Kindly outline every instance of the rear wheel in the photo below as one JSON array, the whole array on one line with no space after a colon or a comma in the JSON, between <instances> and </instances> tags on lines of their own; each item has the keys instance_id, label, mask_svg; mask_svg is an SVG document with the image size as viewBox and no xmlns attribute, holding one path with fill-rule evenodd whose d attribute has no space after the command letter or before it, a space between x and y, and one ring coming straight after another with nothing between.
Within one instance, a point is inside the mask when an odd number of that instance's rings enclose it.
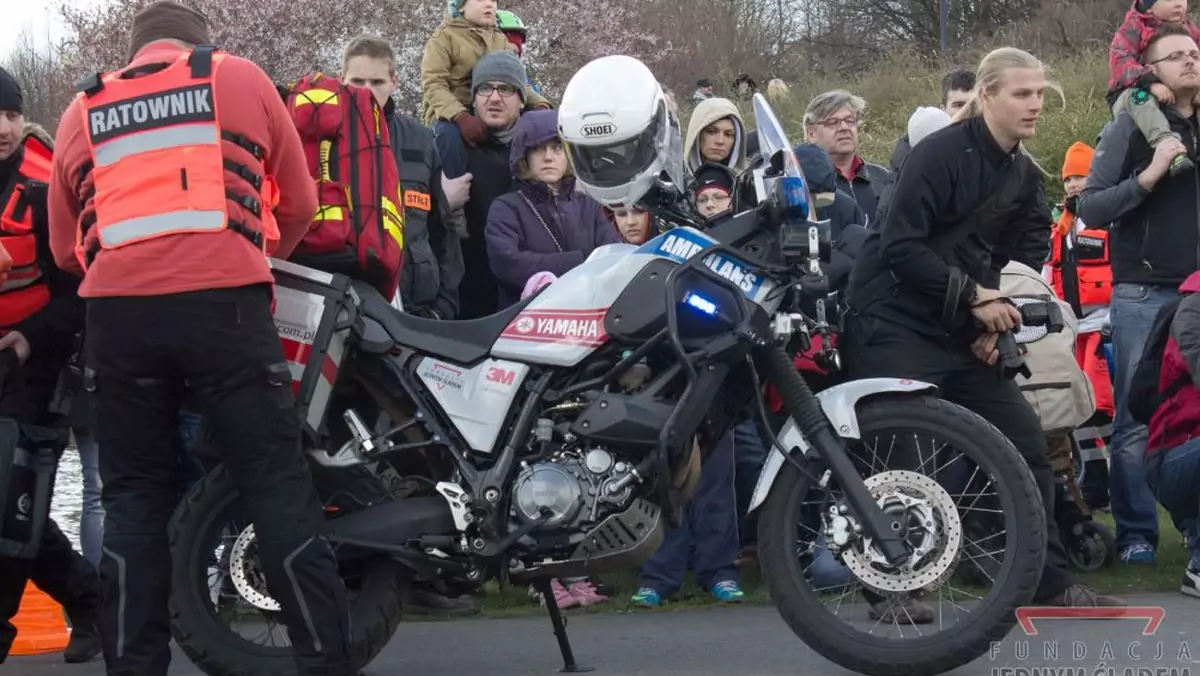
<instances>
[{"instance_id":1,"label":"rear wheel","mask_svg":"<svg viewBox=\"0 0 1200 676\"><path fill-rule=\"evenodd\" d=\"M1007 634L1015 622L1014 608L1031 602L1044 566L1046 529L1043 503L1035 481L1023 458L997 429L968 410L931 396L873 397L857 406L861 440L846 439L853 462L882 509L903 524L905 542L912 556L907 567L891 568L859 529L834 478L823 489L791 463L785 462L763 507L758 534L763 577L784 620L807 645L835 663L861 673L884 676L926 676L946 672L976 659ZM936 595L938 605L921 625L910 608L914 597L926 611Z\"/></svg>"},{"instance_id":2,"label":"rear wheel","mask_svg":"<svg viewBox=\"0 0 1200 676\"><path fill-rule=\"evenodd\" d=\"M292 676L297 673L286 631L278 618L278 604L268 594L257 559L253 527L238 512L238 494L228 470L219 465L191 489L174 515L171 531L172 571L171 615L173 636L180 647L200 669L211 676ZM352 646L359 669L372 661L387 644L400 620L406 569L386 557L354 560L339 560L339 569L347 586L353 632ZM237 628L249 616L246 631Z\"/></svg>"}]
</instances>

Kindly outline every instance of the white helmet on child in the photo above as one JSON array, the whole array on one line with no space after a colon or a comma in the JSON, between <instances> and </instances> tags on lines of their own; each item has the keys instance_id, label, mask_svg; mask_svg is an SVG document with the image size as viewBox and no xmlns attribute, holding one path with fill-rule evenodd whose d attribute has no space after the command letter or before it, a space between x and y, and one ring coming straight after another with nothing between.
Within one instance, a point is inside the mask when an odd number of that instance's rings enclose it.
<instances>
[{"instance_id":1,"label":"white helmet on child","mask_svg":"<svg viewBox=\"0 0 1200 676\"><path fill-rule=\"evenodd\" d=\"M586 193L604 205L615 207L635 204L656 186L668 181L679 191L684 185L682 146L678 123L671 112L659 82L645 64L635 58L617 55L593 60L578 71L567 84L558 113L559 134L565 144L576 179Z\"/></svg>"}]
</instances>

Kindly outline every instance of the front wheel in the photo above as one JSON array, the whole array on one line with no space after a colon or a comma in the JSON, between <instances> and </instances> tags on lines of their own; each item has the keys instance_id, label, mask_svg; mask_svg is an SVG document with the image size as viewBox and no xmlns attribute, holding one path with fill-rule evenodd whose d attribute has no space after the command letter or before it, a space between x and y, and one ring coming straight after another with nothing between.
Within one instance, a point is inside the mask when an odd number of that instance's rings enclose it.
<instances>
[{"instance_id":1,"label":"front wheel","mask_svg":"<svg viewBox=\"0 0 1200 676\"><path fill-rule=\"evenodd\" d=\"M294 676L297 672L288 638L279 620L279 605L269 594L256 556L257 544L251 524L239 513L239 494L226 467L220 465L193 486L174 514L171 531L172 569L171 615L173 636L182 650L204 673L213 676ZM405 573L399 563L386 558L346 560L339 557L339 570L346 584L353 631L352 648L358 668L366 665L386 646L401 618Z\"/></svg>"},{"instance_id":2,"label":"front wheel","mask_svg":"<svg viewBox=\"0 0 1200 676\"><path fill-rule=\"evenodd\" d=\"M902 527L909 560L893 568L864 535L834 478L822 487L791 463L785 462L764 505L759 524L758 549L764 579L783 618L802 641L829 660L860 673L884 676L926 676L943 673L978 658L1015 625L1014 609L1032 601L1044 566L1046 541L1045 511L1039 489L1023 458L999 430L966 409L932 397L907 395L870 398L858 406L861 440L845 439L854 465L881 508ZM806 462L811 473L820 462Z\"/></svg>"}]
</instances>

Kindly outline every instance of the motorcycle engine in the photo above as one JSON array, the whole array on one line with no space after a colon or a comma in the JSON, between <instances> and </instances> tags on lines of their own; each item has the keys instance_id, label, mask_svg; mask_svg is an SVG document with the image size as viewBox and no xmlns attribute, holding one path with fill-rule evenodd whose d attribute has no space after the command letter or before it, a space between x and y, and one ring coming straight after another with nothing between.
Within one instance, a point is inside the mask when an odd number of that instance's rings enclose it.
<instances>
[{"instance_id":1,"label":"motorcycle engine","mask_svg":"<svg viewBox=\"0 0 1200 676\"><path fill-rule=\"evenodd\" d=\"M524 466L516 480L513 492L513 516L522 523L533 522L544 514L547 518L536 530L574 530L602 520L611 512L626 505L632 494L632 485L627 485L614 493L611 488L633 469L628 463L617 461L607 449L597 447L586 450L558 452L546 460Z\"/></svg>"}]
</instances>

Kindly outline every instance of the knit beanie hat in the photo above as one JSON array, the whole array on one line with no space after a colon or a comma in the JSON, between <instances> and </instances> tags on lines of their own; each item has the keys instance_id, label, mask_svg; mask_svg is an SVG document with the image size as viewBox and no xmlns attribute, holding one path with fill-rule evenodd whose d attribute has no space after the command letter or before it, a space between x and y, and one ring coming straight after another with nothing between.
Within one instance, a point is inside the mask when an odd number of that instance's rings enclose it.
<instances>
[{"instance_id":1,"label":"knit beanie hat","mask_svg":"<svg viewBox=\"0 0 1200 676\"><path fill-rule=\"evenodd\" d=\"M8 111L18 113L23 113L23 93L19 82L4 68L0 67L0 111Z\"/></svg>"},{"instance_id":2,"label":"knit beanie hat","mask_svg":"<svg viewBox=\"0 0 1200 676\"><path fill-rule=\"evenodd\" d=\"M1067 149L1062 170L1063 181L1072 176L1086 177L1090 175L1090 168L1095 152L1093 148L1082 142L1076 142Z\"/></svg>"},{"instance_id":3,"label":"knit beanie hat","mask_svg":"<svg viewBox=\"0 0 1200 676\"><path fill-rule=\"evenodd\" d=\"M528 81L526 71L519 57L513 51L504 50L489 53L480 58L474 66L472 76L472 92L476 91L480 86L489 82L499 82L509 84L517 88L523 102L525 98L525 88Z\"/></svg>"},{"instance_id":4,"label":"knit beanie hat","mask_svg":"<svg viewBox=\"0 0 1200 676\"><path fill-rule=\"evenodd\" d=\"M733 190L734 177L732 172L727 166L711 164L703 165L695 171L694 178L693 194L697 196L705 190L716 188L720 189L727 194L732 194Z\"/></svg>"},{"instance_id":5,"label":"knit beanie hat","mask_svg":"<svg viewBox=\"0 0 1200 676\"><path fill-rule=\"evenodd\" d=\"M943 109L931 107L919 107L912 115L908 122L907 129L910 146L915 146L922 140L931 134L951 124L953 120Z\"/></svg>"},{"instance_id":6,"label":"knit beanie hat","mask_svg":"<svg viewBox=\"0 0 1200 676\"><path fill-rule=\"evenodd\" d=\"M463 16L461 9L466 5L467 0L447 0L447 11L450 16L454 18L462 18Z\"/></svg>"},{"instance_id":7,"label":"knit beanie hat","mask_svg":"<svg viewBox=\"0 0 1200 676\"><path fill-rule=\"evenodd\" d=\"M1152 6L1155 4L1155 0L1139 0L1136 4L1139 11L1145 13L1150 11Z\"/></svg>"},{"instance_id":8,"label":"knit beanie hat","mask_svg":"<svg viewBox=\"0 0 1200 676\"><path fill-rule=\"evenodd\" d=\"M161 0L146 6L134 16L131 32L128 60L132 60L143 47L157 40L172 39L193 45L212 44L209 35L207 18L196 10L169 0Z\"/></svg>"}]
</instances>

